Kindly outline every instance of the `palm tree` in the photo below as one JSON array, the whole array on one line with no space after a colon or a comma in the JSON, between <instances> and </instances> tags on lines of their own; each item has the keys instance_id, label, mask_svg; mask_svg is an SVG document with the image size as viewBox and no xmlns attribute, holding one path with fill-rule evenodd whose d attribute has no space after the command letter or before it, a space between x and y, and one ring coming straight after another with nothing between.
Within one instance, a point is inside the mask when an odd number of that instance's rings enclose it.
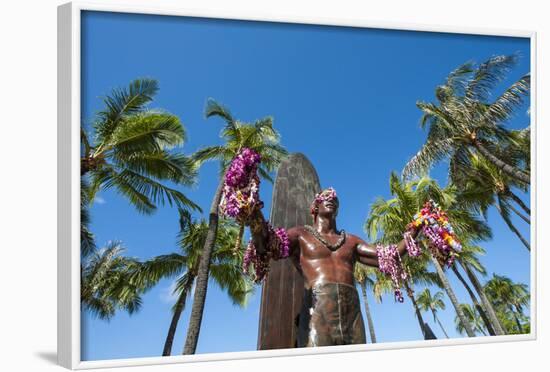
<instances>
[{"instance_id":1,"label":"palm tree","mask_svg":"<svg viewBox=\"0 0 550 372\"><path fill-rule=\"evenodd\" d=\"M375 284L375 279L372 278L375 277L377 269L360 264L356 264L355 267L354 274L356 282L360 285L362 293L365 310L365 313L367 318L367 322L372 343L376 343L376 338L373 321L368 303L367 294L367 288L373 288Z\"/></svg>"},{"instance_id":2,"label":"palm tree","mask_svg":"<svg viewBox=\"0 0 550 372\"><path fill-rule=\"evenodd\" d=\"M442 206L446 210L458 236L464 235L473 240L481 240L489 238L491 234L489 227L482 221L476 218L474 214L462 208L456 197L457 193L455 187L440 188L435 180L425 177L415 181L403 184L393 172L390 177L390 188L393 198L388 200L379 197L372 206L365 227L370 237L383 232L385 243L395 243L401 240L403 232L407 224L412 220L415 213L419 210L427 200L432 199ZM464 327L470 337L475 337L474 333L461 312L458 301L440 264L433 254L429 256L442 285L449 297L458 315L464 322Z\"/></svg>"},{"instance_id":3,"label":"palm tree","mask_svg":"<svg viewBox=\"0 0 550 372\"><path fill-rule=\"evenodd\" d=\"M89 253L81 265L81 305L83 310L88 310L99 318L108 320L114 316L117 310L124 310L131 314L135 313L141 306L141 296L144 289L129 280L140 267L140 263L135 259L122 256L124 249L120 242L108 242L106 247Z\"/></svg>"},{"instance_id":4,"label":"palm tree","mask_svg":"<svg viewBox=\"0 0 550 372\"><path fill-rule=\"evenodd\" d=\"M527 126L526 128L518 130L514 130L510 131L510 142L507 150L511 152L511 156L520 161L521 165L525 168L527 172L530 172L530 167L531 163L530 159L531 149L531 144L530 140L531 136L530 126Z\"/></svg>"},{"instance_id":5,"label":"palm tree","mask_svg":"<svg viewBox=\"0 0 550 372\"><path fill-rule=\"evenodd\" d=\"M493 277L485 285L485 291L491 301L503 316L503 317L510 316L514 319L517 330L518 331L510 329L511 333L524 333L524 327L521 321L521 317L525 317L524 313L524 307L528 305L530 300L530 295L527 285L513 282L510 278L493 274Z\"/></svg>"},{"instance_id":6,"label":"palm tree","mask_svg":"<svg viewBox=\"0 0 550 372\"><path fill-rule=\"evenodd\" d=\"M434 322L437 322L440 327L446 338L450 338L449 337L442 324L437 316L437 309L445 310L446 306L443 300L444 293L438 290L433 296L428 288L425 288L416 298L417 303L422 311L431 311L434 318Z\"/></svg>"},{"instance_id":7,"label":"palm tree","mask_svg":"<svg viewBox=\"0 0 550 372\"><path fill-rule=\"evenodd\" d=\"M478 295L481 299L481 304L474 292L466 280L460 272L458 266L461 265L474 285L477 291L476 284L472 281L472 276L475 277L472 268L483 275L487 274L486 271L476 255L485 253L484 249L478 246L468 244L467 242L462 242L462 251L451 268L468 293L476 310L485 324L485 327L490 335L501 335L505 334L496 315L492 305L488 301L484 301L486 298L485 294L478 291Z\"/></svg>"},{"instance_id":8,"label":"palm tree","mask_svg":"<svg viewBox=\"0 0 550 372\"><path fill-rule=\"evenodd\" d=\"M221 136L225 143L221 145L205 147L195 153L194 158L199 164L209 160L219 160L221 171L220 180L213 198L209 214L208 231L204 244L197 274L195 291L189 326L183 354L191 354L195 352L198 340L207 290L210 261L217 234L219 215L219 206L223 189L225 170L242 148L250 148L260 154L262 160L258 170L260 176L271 181L269 173L276 168L287 151L279 144L280 136L273 126L273 121L271 117L266 117L258 120L251 124L236 120L227 108L209 98L206 105L205 114L206 118L219 117L224 121L224 126L221 132Z\"/></svg>"},{"instance_id":9,"label":"palm tree","mask_svg":"<svg viewBox=\"0 0 550 372\"><path fill-rule=\"evenodd\" d=\"M436 273L430 272L427 268L427 258L408 262L405 256L407 272L408 271L409 280L404 283L405 291L413 306L413 310L418 321L424 339L437 339L428 324L423 319L422 314L414 296L414 286L426 286L435 285L440 287L440 283ZM380 304L384 294L394 294L394 290L392 281L387 275L383 274L378 270L374 270L374 282L372 287L375 300Z\"/></svg>"},{"instance_id":10,"label":"palm tree","mask_svg":"<svg viewBox=\"0 0 550 372\"><path fill-rule=\"evenodd\" d=\"M201 209L182 193L164 183L166 181L179 185L190 185L195 181L196 167L191 159L180 153L175 153L170 150L183 144L186 138L185 129L177 116L160 110L152 110L147 107L158 90L158 82L149 78L133 80L126 89L115 89L103 99L105 108L97 114L93 126L94 130L92 136L81 129L82 150L81 155L81 175L90 180L89 201L93 201L96 194L100 189L114 188L132 204L140 213L152 214L159 204L175 205L183 209Z\"/></svg>"},{"instance_id":11,"label":"palm tree","mask_svg":"<svg viewBox=\"0 0 550 372\"><path fill-rule=\"evenodd\" d=\"M477 277L471 264L465 260L459 259L458 262L466 273L470 281L473 285L482 303L483 308L485 312L490 319L492 327L497 335L502 335L507 333L505 328L502 324L494 307L487 295L483 286Z\"/></svg>"},{"instance_id":12,"label":"palm tree","mask_svg":"<svg viewBox=\"0 0 550 372\"><path fill-rule=\"evenodd\" d=\"M454 163L463 161L472 150L481 155L496 167L509 176L527 185L531 182L528 168L521 169L502 160L493 153L494 145L504 140L510 140L510 133L502 124L513 115L516 108L521 106L530 89L530 75L527 74L514 83L492 102L488 102L492 90L505 79L508 72L517 62L517 56L496 56L477 66L470 62L461 65L448 76L444 84L438 87L435 93L438 103L417 102L417 107L422 111L421 126L429 128L426 142L418 152L406 165L403 171L405 179L413 175L423 175L435 163L445 159L450 159L451 169Z\"/></svg>"},{"instance_id":13,"label":"palm tree","mask_svg":"<svg viewBox=\"0 0 550 372\"><path fill-rule=\"evenodd\" d=\"M488 336L484 328L484 324L481 318L474 308L467 304L460 304L460 307L463 313L468 320L469 324L471 324L475 332L480 333L485 336ZM455 318L456 331L462 334L466 333L466 330L461 319L457 315Z\"/></svg>"},{"instance_id":14,"label":"palm tree","mask_svg":"<svg viewBox=\"0 0 550 372\"><path fill-rule=\"evenodd\" d=\"M89 227L91 220L89 210L90 201L89 198L89 185L85 180L81 180L80 216L80 236L81 256L86 257L92 253L97 249L94 236Z\"/></svg>"},{"instance_id":15,"label":"palm tree","mask_svg":"<svg viewBox=\"0 0 550 372\"><path fill-rule=\"evenodd\" d=\"M170 356L174 339L180 317L185 308L186 302L191 293L192 288L195 284L202 248L208 232L208 225L206 221L192 222L188 215L183 214L180 223L181 228L178 237L179 252L155 257L143 263L142 267L133 278L134 282L146 287L150 287L158 283L162 278L169 278L177 276L174 294L177 300L172 309L173 313L164 346L162 356ZM223 219L220 224L212 256L211 269L211 277L221 288L225 290L233 303L241 307L246 306L248 297L253 289L251 282L242 273L242 252L236 256L233 251L239 228L233 223Z\"/></svg>"},{"instance_id":16,"label":"palm tree","mask_svg":"<svg viewBox=\"0 0 550 372\"><path fill-rule=\"evenodd\" d=\"M414 295L414 287L425 287L435 285L441 288L442 284L438 275L435 273L428 270L429 255L423 252L423 255L414 259L407 257L404 258L404 266L407 270L408 280L404 282L405 291L413 306L415 314L419 323L424 339L436 339L435 335L423 318L421 308Z\"/></svg>"},{"instance_id":17,"label":"palm tree","mask_svg":"<svg viewBox=\"0 0 550 372\"><path fill-rule=\"evenodd\" d=\"M520 197L513 192L512 187L520 188L523 192L529 189L522 184L517 182L485 159L475 154L470 154L467 165L463 166L456 166L451 173L452 182L461 190L460 199L467 205L483 214L486 218L488 208L493 204L509 228L520 240L527 249L530 250L530 244L522 235L511 219L511 212L513 212L527 223L530 224L530 219L513 206L516 204L530 216L530 210ZM506 148L498 151L504 153L508 153L512 152Z\"/></svg>"}]
</instances>

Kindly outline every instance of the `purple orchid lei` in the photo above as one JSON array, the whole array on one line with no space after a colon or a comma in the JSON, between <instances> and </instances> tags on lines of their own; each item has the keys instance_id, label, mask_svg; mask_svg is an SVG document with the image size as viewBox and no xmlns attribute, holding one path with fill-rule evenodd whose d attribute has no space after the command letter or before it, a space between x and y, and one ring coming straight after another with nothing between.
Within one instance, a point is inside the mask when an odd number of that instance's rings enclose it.
<instances>
[{"instance_id":1,"label":"purple orchid lei","mask_svg":"<svg viewBox=\"0 0 550 372\"><path fill-rule=\"evenodd\" d=\"M249 224L255 211L263 208L263 203L259 197L259 190L260 180L257 173L258 167L261 161L261 156L254 150L247 148L243 148L232 161L225 174L222 196L220 203L220 210L223 215L237 220L241 226L235 247L236 252L240 248L245 224ZM255 246L250 239L243 258L243 272L249 275L251 263L254 267L255 275L255 281L260 282L268 272L270 259L288 258L290 244L285 228L274 228L266 221L268 234L267 239L267 252L261 255L257 254Z\"/></svg>"},{"instance_id":2,"label":"purple orchid lei","mask_svg":"<svg viewBox=\"0 0 550 372\"><path fill-rule=\"evenodd\" d=\"M395 298L399 303L404 301L402 293L400 288L405 280L407 280L407 275L403 267L399 253L396 245L391 245L387 246L377 245L377 253L380 272L390 276L394 287L394 292Z\"/></svg>"},{"instance_id":3,"label":"purple orchid lei","mask_svg":"<svg viewBox=\"0 0 550 372\"><path fill-rule=\"evenodd\" d=\"M269 263L271 259L276 259L287 258L289 255L290 243L287 232L284 228L274 228L267 222L265 222L268 231L267 238L266 251L262 254L258 253L252 239L249 242L244 255L242 269L245 274L249 275L253 278L254 282L259 283L263 281L267 275L269 270ZM250 267L252 264L254 268L254 272L252 276Z\"/></svg>"},{"instance_id":4,"label":"purple orchid lei","mask_svg":"<svg viewBox=\"0 0 550 372\"><path fill-rule=\"evenodd\" d=\"M243 148L232 161L227 170L225 176L222 197L220 204L220 209L224 215L233 218L242 223L246 222L255 208L260 208L264 205L259 198L259 188L260 182L257 171L261 158L259 154L253 150L248 148Z\"/></svg>"}]
</instances>

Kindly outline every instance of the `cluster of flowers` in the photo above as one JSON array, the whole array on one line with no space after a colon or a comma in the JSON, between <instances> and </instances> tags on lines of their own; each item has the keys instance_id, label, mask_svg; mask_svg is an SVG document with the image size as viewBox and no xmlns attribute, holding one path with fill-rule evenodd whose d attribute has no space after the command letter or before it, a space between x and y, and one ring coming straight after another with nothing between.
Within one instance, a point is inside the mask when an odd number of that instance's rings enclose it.
<instances>
[{"instance_id":1,"label":"cluster of flowers","mask_svg":"<svg viewBox=\"0 0 550 372\"><path fill-rule=\"evenodd\" d=\"M386 246L378 245L377 248L378 262L380 271L385 274L390 276L394 287L394 292L395 298L399 303L404 301L401 289L403 281L407 280L407 275L403 267L399 253L396 245L392 245Z\"/></svg>"},{"instance_id":2,"label":"cluster of flowers","mask_svg":"<svg viewBox=\"0 0 550 372\"><path fill-rule=\"evenodd\" d=\"M412 257L418 257L422 252L417 240L412 236L417 231L422 233L422 238L427 240L430 251L442 264L446 264L448 267L452 266L457 253L462 248L456 236L445 212L441 209L439 205L430 199L414 217L413 221L407 225L407 230L403 236L408 254ZM407 275L403 268L400 256L395 245L385 246L378 245L377 250L380 271L390 276L393 284L396 298L399 302L403 302L403 297L400 289L403 283L407 279Z\"/></svg>"},{"instance_id":3,"label":"cluster of flowers","mask_svg":"<svg viewBox=\"0 0 550 372\"><path fill-rule=\"evenodd\" d=\"M414 217L413 221L408 226L408 232L405 233L408 253L413 257L420 255L420 249L416 241L412 239L410 231L420 228L423 235L429 242L428 246L431 248L432 252L441 262L449 267L453 264L456 254L462 249L461 245L456 236L450 223L447 215L436 202L430 199L424 206Z\"/></svg>"},{"instance_id":4,"label":"cluster of flowers","mask_svg":"<svg viewBox=\"0 0 550 372\"><path fill-rule=\"evenodd\" d=\"M223 214L236 220L243 224L249 219L255 208L260 208L264 205L259 198L259 187L260 181L257 173L257 169L261 159L260 155L252 149L247 148L243 148L231 162L225 175L222 198L220 204L220 209Z\"/></svg>"},{"instance_id":5,"label":"cluster of flowers","mask_svg":"<svg viewBox=\"0 0 550 372\"><path fill-rule=\"evenodd\" d=\"M245 224L250 224L255 211L263 208L263 203L259 197L259 188L260 182L257 171L262 158L257 152L249 148L243 148L232 161L227 170L224 181L222 196L220 203L220 210L223 215L233 218L241 224L241 229L235 247L236 252L240 247ZM268 272L270 258L276 259L288 257L289 253L289 240L285 229L281 228L275 229L266 221L267 243L266 251L259 255L251 239L248 245L243 260L243 271L249 275L250 264L254 265L255 281L260 282Z\"/></svg>"},{"instance_id":6,"label":"cluster of flowers","mask_svg":"<svg viewBox=\"0 0 550 372\"><path fill-rule=\"evenodd\" d=\"M266 252L258 253L252 239L249 242L243 258L243 273L250 275L250 265L254 265L254 273L253 278L256 283L261 282L266 276L269 270L269 263L271 259L276 259L287 258L289 255L290 244L287 232L284 228L274 228L267 222L265 222L267 230L267 239Z\"/></svg>"}]
</instances>

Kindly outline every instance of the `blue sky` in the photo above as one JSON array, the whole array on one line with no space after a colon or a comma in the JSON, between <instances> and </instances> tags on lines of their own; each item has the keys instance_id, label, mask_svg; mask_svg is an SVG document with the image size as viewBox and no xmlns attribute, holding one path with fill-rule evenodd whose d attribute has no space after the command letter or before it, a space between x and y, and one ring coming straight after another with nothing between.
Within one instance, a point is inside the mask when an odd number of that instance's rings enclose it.
<instances>
[{"instance_id":1,"label":"blue sky","mask_svg":"<svg viewBox=\"0 0 550 372\"><path fill-rule=\"evenodd\" d=\"M270 114L282 136L282 143L290 152L303 152L316 167L323 187L335 186L340 198L339 227L367 238L362 229L370 205L377 196L389 197L388 179L391 171L399 172L424 141L425 133L419 127L420 112L415 105L416 100L433 101L435 87L457 66L469 60L481 62L494 55L520 53L520 61L503 86L511 83L530 70L529 39L252 22L93 12L84 12L82 20L82 119L88 124L101 106L101 97L139 77L150 77L159 80L160 91L151 107L162 108L179 116L187 129L189 139L182 151L189 153L207 145L220 144L219 133L222 123L216 119L205 120L203 116L205 101L211 97L228 106L237 118L247 122ZM133 316L120 312L108 323L84 313L82 320L82 360L160 356L168 328L174 299L170 294L172 281L166 279L146 294L142 310ZM123 240L128 255L144 259L174 251L178 224L177 211L163 207L151 216L140 215L114 191L103 191L92 207L92 229L100 246L111 240ZM260 287L245 310L235 307L215 285L210 284L197 353L256 350ZM490 274L495 272L528 284L530 279L530 255L493 210L488 218L495 238L481 245L489 252L481 259ZM381 304L369 301L379 342L418 340L421 336L410 302L398 304L388 295ZM217 184L218 165L210 162L201 169L198 185L183 191L207 211ZM189 304L180 321L172 354L181 353L186 332L190 308ZM450 337L460 337L454 329L454 311L446 298L447 310L439 315ZM525 127L529 122L525 106L508 125L513 128ZM267 216L270 208L272 186L264 181L261 192ZM454 275L448 274L461 302L469 302L469 298ZM434 168L432 175L445 184L446 168L444 163ZM429 313L424 316L438 337L444 337ZM530 229L519 221L514 221L526 237Z\"/></svg>"}]
</instances>

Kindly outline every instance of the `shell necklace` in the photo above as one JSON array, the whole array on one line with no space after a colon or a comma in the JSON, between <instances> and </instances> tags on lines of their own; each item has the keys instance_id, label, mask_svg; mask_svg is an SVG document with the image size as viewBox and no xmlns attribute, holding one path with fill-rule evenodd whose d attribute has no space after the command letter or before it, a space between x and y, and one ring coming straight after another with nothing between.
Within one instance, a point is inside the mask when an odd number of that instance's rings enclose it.
<instances>
[{"instance_id":1,"label":"shell necklace","mask_svg":"<svg viewBox=\"0 0 550 372\"><path fill-rule=\"evenodd\" d=\"M320 234L316 229L309 225L307 225L303 227L309 232L318 240L328 248L333 251L334 251L340 248L345 242L346 238L346 234L344 230L340 230L340 237L337 242L333 245L326 241Z\"/></svg>"}]
</instances>

